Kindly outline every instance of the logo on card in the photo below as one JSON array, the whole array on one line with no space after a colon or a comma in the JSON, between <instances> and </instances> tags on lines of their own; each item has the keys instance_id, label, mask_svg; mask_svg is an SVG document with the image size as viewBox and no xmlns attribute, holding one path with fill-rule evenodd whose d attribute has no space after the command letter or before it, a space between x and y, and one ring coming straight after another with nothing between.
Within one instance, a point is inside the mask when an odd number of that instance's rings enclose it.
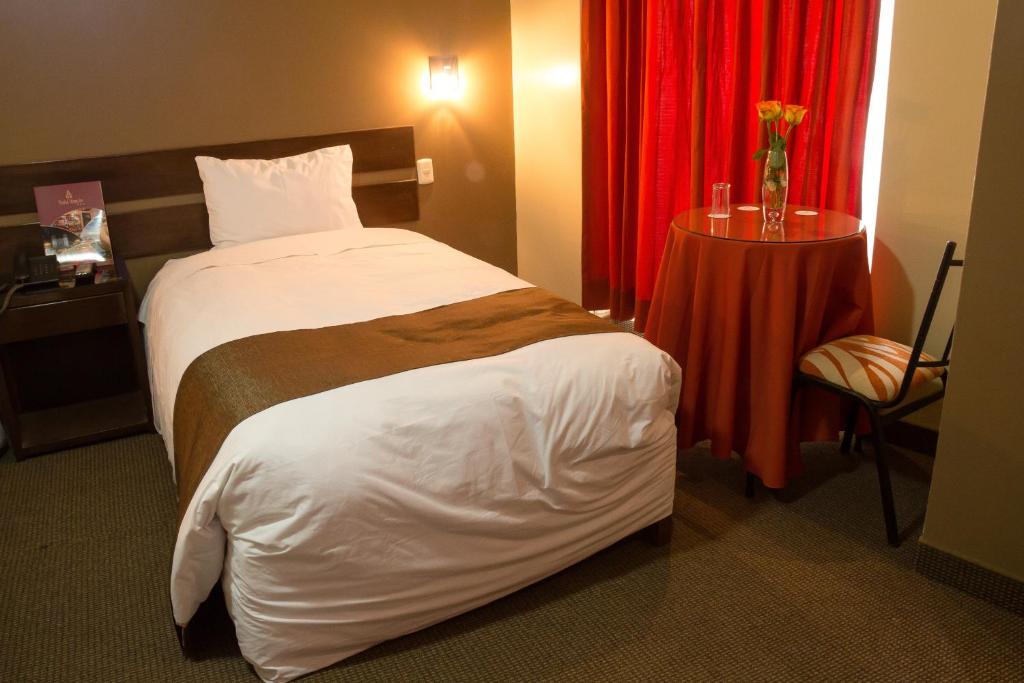
<instances>
[{"instance_id":1,"label":"logo on card","mask_svg":"<svg viewBox=\"0 0 1024 683\"><path fill-rule=\"evenodd\" d=\"M64 198L57 201L60 206L81 206L85 204L85 200L80 198L74 198L70 190L67 190L64 195Z\"/></svg>"}]
</instances>

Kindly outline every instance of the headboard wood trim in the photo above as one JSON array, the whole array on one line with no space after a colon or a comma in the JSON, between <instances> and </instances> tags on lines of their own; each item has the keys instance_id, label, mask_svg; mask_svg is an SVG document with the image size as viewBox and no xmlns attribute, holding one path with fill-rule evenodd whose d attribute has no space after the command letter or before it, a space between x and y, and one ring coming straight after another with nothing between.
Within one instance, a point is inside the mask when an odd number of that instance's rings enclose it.
<instances>
[{"instance_id":1,"label":"headboard wood trim","mask_svg":"<svg viewBox=\"0 0 1024 683\"><path fill-rule=\"evenodd\" d=\"M124 258L134 258L189 251L210 249L208 216L205 203L166 206L108 216L108 224L115 255ZM380 185L366 185L353 187L353 197L364 225L378 226L411 221L418 217L418 185L414 179Z\"/></svg>"}]
</instances>

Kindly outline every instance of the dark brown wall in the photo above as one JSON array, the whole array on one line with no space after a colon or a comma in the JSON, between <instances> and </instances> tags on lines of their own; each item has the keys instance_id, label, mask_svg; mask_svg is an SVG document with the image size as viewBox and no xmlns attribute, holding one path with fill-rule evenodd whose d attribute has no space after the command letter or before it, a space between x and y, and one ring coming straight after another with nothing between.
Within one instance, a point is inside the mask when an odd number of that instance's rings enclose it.
<instances>
[{"instance_id":1,"label":"dark brown wall","mask_svg":"<svg viewBox=\"0 0 1024 683\"><path fill-rule=\"evenodd\" d=\"M514 272L516 256L509 3L471 0L91 0L3 0L0 4L0 164L117 153L411 124L416 128L417 156L434 158L436 185L421 188L421 220L415 229ZM466 88L462 99L453 104L432 104L421 88L429 54L457 54Z\"/></svg>"}]
</instances>

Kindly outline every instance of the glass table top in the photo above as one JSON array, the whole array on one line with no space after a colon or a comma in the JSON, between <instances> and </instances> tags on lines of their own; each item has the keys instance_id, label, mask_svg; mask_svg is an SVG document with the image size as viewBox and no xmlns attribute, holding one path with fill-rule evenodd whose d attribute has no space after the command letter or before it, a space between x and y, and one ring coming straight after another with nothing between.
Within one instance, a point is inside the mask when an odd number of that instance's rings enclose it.
<instances>
[{"instance_id":1,"label":"glass table top","mask_svg":"<svg viewBox=\"0 0 1024 683\"><path fill-rule=\"evenodd\" d=\"M855 217L841 212L800 206L788 206L782 224L764 224L761 204L731 204L728 216L712 216L710 207L701 207L682 212L673 219L673 227L695 234L735 241L791 243L825 241L849 237L865 230L863 223Z\"/></svg>"}]
</instances>

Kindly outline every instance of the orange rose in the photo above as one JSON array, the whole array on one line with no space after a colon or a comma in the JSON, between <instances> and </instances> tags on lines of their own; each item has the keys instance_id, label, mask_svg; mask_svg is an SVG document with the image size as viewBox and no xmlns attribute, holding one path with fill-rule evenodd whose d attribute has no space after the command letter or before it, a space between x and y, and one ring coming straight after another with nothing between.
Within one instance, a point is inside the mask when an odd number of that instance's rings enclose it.
<instances>
[{"instance_id":1,"label":"orange rose","mask_svg":"<svg viewBox=\"0 0 1024 683\"><path fill-rule=\"evenodd\" d=\"M782 106L780 101L773 100L761 101L756 103L756 107L759 119L762 121L769 122L778 120L782 114Z\"/></svg>"},{"instance_id":2,"label":"orange rose","mask_svg":"<svg viewBox=\"0 0 1024 683\"><path fill-rule=\"evenodd\" d=\"M785 105L783 114L786 122L793 126L799 125L803 120L808 110L803 106L792 104Z\"/></svg>"}]
</instances>

